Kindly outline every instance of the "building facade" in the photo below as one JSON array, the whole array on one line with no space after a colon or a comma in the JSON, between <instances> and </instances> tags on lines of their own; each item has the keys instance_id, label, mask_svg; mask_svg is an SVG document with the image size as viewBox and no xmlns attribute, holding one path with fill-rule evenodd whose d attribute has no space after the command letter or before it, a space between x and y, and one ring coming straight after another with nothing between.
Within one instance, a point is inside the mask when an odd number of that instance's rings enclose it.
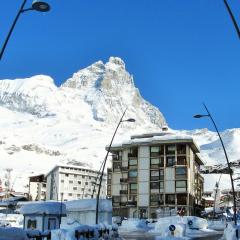
<instances>
[{"instance_id":1,"label":"building facade","mask_svg":"<svg viewBox=\"0 0 240 240\"><path fill-rule=\"evenodd\" d=\"M47 183L47 187L46 200L54 200L58 201L62 200L65 201L83 199L96 198L98 190L98 181L96 182L98 174L98 171L93 170L82 167L80 167L73 165L60 165L55 167L46 175ZM101 199L106 197L106 175L103 176L101 191L100 195Z\"/></svg>"},{"instance_id":2,"label":"building facade","mask_svg":"<svg viewBox=\"0 0 240 240\"><path fill-rule=\"evenodd\" d=\"M33 176L29 177L29 200L36 201L45 201L46 199L46 179L44 175L45 174L40 174L42 175Z\"/></svg>"},{"instance_id":3,"label":"building facade","mask_svg":"<svg viewBox=\"0 0 240 240\"><path fill-rule=\"evenodd\" d=\"M113 216L148 218L154 218L159 217L167 212L169 215L181 211L189 215L196 214L201 211L203 187L204 180L200 173L200 167L203 163L198 154L200 151L192 138L174 135L167 132L132 136L130 141L111 147L112 159L112 168L108 170L107 196L112 198L113 210Z\"/></svg>"}]
</instances>

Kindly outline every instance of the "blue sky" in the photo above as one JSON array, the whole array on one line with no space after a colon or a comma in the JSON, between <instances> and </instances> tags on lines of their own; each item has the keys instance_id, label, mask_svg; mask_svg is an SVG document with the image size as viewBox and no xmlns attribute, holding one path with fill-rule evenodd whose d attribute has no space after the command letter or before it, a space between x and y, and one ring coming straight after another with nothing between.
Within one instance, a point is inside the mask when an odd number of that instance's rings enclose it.
<instances>
[{"instance_id":1,"label":"blue sky","mask_svg":"<svg viewBox=\"0 0 240 240\"><path fill-rule=\"evenodd\" d=\"M10 79L26 77L38 74L44 74L52 76L58 86L76 71L98 60L107 61L110 56L119 56L125 61L127 69L134 76L135 84L140 90L143 97L159 108L166 118L170 126L175 129L213 128L209 120L205 119L196 120L191 117L196 113L204 113L202 102L206 103L221 130L239 127L240 117L239 97L240 83L239 79L240 49L240 43L222 0L123 0L119 1L107 0L102 1L98 0L49 0L53 10L47 13L29 12L22 14L10 40L0 65L0 79ZM3 0L1 4L0 23L0 44L2 45L11 24L22 1L16 0ZM240 25L240 0L228 0L231 7ZM32 1L27 1L29 6Z\"/></svg>"}]
</instances>

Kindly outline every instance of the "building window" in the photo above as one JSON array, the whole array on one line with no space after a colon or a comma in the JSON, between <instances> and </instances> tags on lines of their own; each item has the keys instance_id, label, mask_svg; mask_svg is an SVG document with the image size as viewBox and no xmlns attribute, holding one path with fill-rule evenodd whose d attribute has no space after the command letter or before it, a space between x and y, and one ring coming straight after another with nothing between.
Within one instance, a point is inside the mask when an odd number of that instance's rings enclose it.
<instances>
[{"instance_id":1,"label":"building window","mask_svg":"<svg viewBox=\"0 0 240 240\"><path fill-rule=\"evenodd\" d=\"M158 171L151 171L151 173L150 180L153 181L158 181L159 179L160 172Z\"/></svg>"},{"instance_id":2,"label":"building window","mask_svg":"<svg viewBox=\"0 0 240 240\"><path fill-rule=\"evenodd\" d=\"M167 157L166 161L167 159L166 166L169 167L176 165L175 164L175 157Z\"/></svg>"},{"instance_id":3,"label":"building window","mask_svg":"<svg viewBox=\"0 0 240 240\"><path fill-rule=\"evenodd\" d=\"M31 220L30 218L27 222L27 229L36 229L37 225L37 221L35 220Z\"/></svg>"},{"instance_id":4,"label":"building window","mask_svg":"<svg viewBox=\"0 0 240 240\"><path fill-rule=\"evenodd\" d=\"M176 146L174 145L167 145L166 148L166 154L176 155L175 154Z\"/></svg>"},{"instance_id":5,"label":"building window","mask_svg":"<svg viewBox=\"0 0 240 240\"><path fill-rule=\"evenodd\" d=\"M61 180L61 183L64 183L64 180Z\"/></svg>"},{"instance_id":6,"label":"building window","mask_svg":"<svg viewBox=\"0 0 240 240\"><path fill-rule=\"evenodd\" d=\"M177 154L186 154L186 145L184 144L177 144Z\"/></svg>"},{"instance_id":7,"label":"building window","mask_svg":"<svg viewBox=\"0 0 240 240\"><path fill-rule=\"evenodd\" d=\"M74 175L74 178L77 178L77 175Z\"/></svg>"},{"instance_id":8,"label":"building window","mask_svg":"<svg viewBox=\"0 0 240 240\"><path fill-rule=\"evenodd\" d=\"M128 161L129 167L129 169L136 168L137 168L137 159L131 159Z\"/></svg>"},{"instance_id":9,"label":"building window","mask_svg":"<svg viewBox=\"0 0 240 240\"><path fill-rule=\"evenodd\" d=\"M187 191L187 181L181 180L177 181L176 182L176 191Z\"/></svg>"},{"instance_id":10,"label":"building window","mask_svg":"<svg viewBox=\"0 0 240 240\"><path fill-rule=\"evenodd\" d=\"M163 192L164 190L164 182L162 181L161 180L159 185L160 187L160 192Z\"/></svg>"},{"instance_id":11,"label":"building window","mask_svg":"<svg viewBox=\"0 0 240 240\"><path fill-rule=\"evenodd\" d=\"M85 185L88 185L88 182L85 182Z\"/></svg>"},{"instance_id":12,"label":"building window","mask_svg":"<svg viewBox=\"0 0 240 240\"><path fill-rule=\"evenodd\" d=\"M187 177L187 168L185 167L178 167L175 169L176 173L176 179L186 179Z\"/></svg>"},{"instance_id":13,"label":"building window","mask_svg":"<svg viewBox=\"0 0 240 240\"><path fill-rule=\"evenodd\" d=\"M81 181L78 181L78 184L81 185Z\"/></svg>"},{"instance_id":14,"label":"building window","mask_svg":"<svg viewBox=\"0 0 240 240\"><path fill-rule=\"evenodd\" d=\"M70 174L65 174L65 177L68 177L69 175Z\"/></svg>"},{"instance_id":15,"label":"building window","mask_svg":"<svg viewBox=\"0 0 240 240\"><path fill-rule=\"evenodd\" d=\"M112 196L112 203L113 207L118 207L120 204L120 196Z\"/></svg>"},{"instance_id":16,"label":"building window","mask_svg":"<svg viewBox=\"0 0 240 240\"><path fill-rule=\"evenodd\" d=\"M132 147L134 148L130 148L130 153L128 153L128 157L137 158L138 156L138 148L136 147Z\"/></svg>"},{"instance_id":17,"label":"building window","mask_svg":"<svg viewBox=\"0 0 240 240\"><path fill-rule=\"evenodd\" d=\"M165 197L166 197L165 202L166 205L170 204L175 205L175 195L173 194L166 194Z\"/></svg>"},{"instance_id":18,"label":"building window","mask_svg":"<svg viewBox=\"0 0 240 240\"><path fill-rule=\"evenodd\" d=\"M150 185L150 189L151 193L159 193L159 182L151 182Z\"/></svg>"},{"instance_id":19,"label":"building window","mask_svg":"<svg viewBox=\"0 0 240 240\"><path fill-rule=\"evenodd\" d=\"M49 218L48 221L48 230L52 230L57 228L56 223L56 219L54 218Z\"/></svg>"},{"instance_id":20,"label":"building window","mask_svg":"<svg viewBox=\"0 0 240 240\"><path fill-rule=\"evenodd\" d=\"M151 158L150 162L151 160L151 168L154 169L161 167L164 167L164 158L162 157L158 158Z\"/></svg>"},{"instance_id":21,"label":"building window","mask_svg":"<svg viewBox=\"0 0 240 240\"><path fill-rule=\"evenodd\" d=\"M136 181L136 179L138 175L138 174L137 170L132 170L128 172L128 178L131 179L135 179Z\"/></svg>"},{"instance_id":22,"label":"building window","mask_svg":"<svg viewBox=\"0 0 240 240\"><path fill-rule=\"evenodd\" d=\"M180 205L187 205L187 194L177 194L177 204Z\"/></svg>"},{"instance_id":23,"label":"building window","mask_svg":"<svg viewBox=\"0 0 240 240\"><path fill-rule=\"evenodd\" d=\"M137 192L137 184L133 183L135 184L130 184L130 194L136 194Z\"/></svg>"},{"instance_id":24,"label":"building window","mask_svg":"<svg viewBox=\"0 0 240 240\"><path fill-rule=\"evenodd\" d=\"M113 171L120 171L121 165L122 165L121 162L113 162Z\"/></svg>"},{"instance_id":25,"label":"building window","mask_svg":"<svg viewBox=\"0 0 240 240\"><path fill-rule=\"evenodd\" d=\"M160 169L160 180L164 180L164 169Z\"/></svg>"},{"instance_id":26,"label":"building window","mask_svg":"<svg viewBox=\"0 0 240 240\"><path fill-rule=\"evenodd\" d=\"M73 184L73 181L71 180L69 180L69 184Z\"/></svg>"},{"instance_id":27,"label":"building window","mask_svg":"<svg viewBox=\"0 0 240 240\"><path fill-rule=\"evenodd\" d=\"M77 187L73 187L73 190L77 190Z\"/></svg>"},{"instance_id":28,"label":"building window","mask_svg":"<svg viewBox=\"0 0 240 240\"><path fill-rule=\"evenodd\" d=\"M187 165L186 157L184 156L177 156L177 165Z\"/></svg>"},{"instance_id":29,"label":"building window","mask_svg":"<svg viewBox=\"0 0 240 240\"><path fill-rule=\"evenodd\" d=\"M160 194L151 194L150 197L150 205L153 206L163 205L164 203L163 195L162 194L158 195Z\"/></svg>"},{"instance_id":30,"label":"building window","mask_svg":"<svg viewBox=\"0 0 240 240\"><path fill-rule=\"evenodd\" d=\"M72 196L72 193L68 193L68 196Z\"/></svg>"},{"instance_id":31,"label":"building window","mask_svg":"<svg viewBox=\"0 0 240 240\"><path fill-rule=\"evenodd\" d=\"M150 156L153 157L158 157L159 155L163 155L164 153L164 145L159 145L161 146L151 146L150 149Z\"/></svg>"}]
</instances>

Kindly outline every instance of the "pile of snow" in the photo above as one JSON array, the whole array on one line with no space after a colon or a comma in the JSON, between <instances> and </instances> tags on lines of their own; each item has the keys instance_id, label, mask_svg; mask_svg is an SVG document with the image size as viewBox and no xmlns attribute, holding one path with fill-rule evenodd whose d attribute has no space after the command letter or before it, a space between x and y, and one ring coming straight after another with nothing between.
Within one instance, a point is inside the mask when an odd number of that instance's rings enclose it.
<instances>
[{"instance_id":1,"label":"pile of snow","mask_svg":"<svg viewBox=\"0 0 240 240\"><path fill-rule=\"evenodd\" d=\"M13 227L22 227L23 225L23 215L21 214L4 214L0 213L0 227L6 227L4 226Z\"/></svg>"},{"instance_id":2,"label":"pile of snow","mask_svg":"<svg viewBox=\"0 0 240 240\"><path fill-rule=\"evenodd\" d=\"M0 240L28 240L28 238L25 231L23 229L19 228L15 228L11 227L12 228L0 228Z\"/></svg>"},{"instance_id":3,"label":"pile of snow","mask_svg":"<svg viewBox=\"0 0 240 240\"><path fill-rule=\"evenodd\" d=\"M60 229L52 230L51 233L51 240L76 240L75 233L76 235L76 230L79 234L80 235L84 236L88 236L90 237L85 239L116 239L114 240L120 239L118 234L118 230L116 226L110 226L102 224L98 224L100 225L95 225L91 226L87 225L79 225L73 228L67 229Z\"/></svg>"},{"instance_id":4,"label":"pile of snow","mask_svg":"<svg viewBox=\"0 0 240 240\"><path fill-rule=\"evenodd\" d=\"M146 220L142 220L135 218L130 218L126 220L123 220L121 226L119 227L119 231L125 232L138 231L144 231L144 232L149 230L149 228L147 224L147 221Z\"/></svg>"},{"instance_id":5,"label":"pile of snow","mask_svg":"<svg viewBox=\"0 0 240 240\"><path fill-rule=\"evenodd\" d=\"M225 240L238 240L240 235L240 228L239 224L238 226L236 226L232 223L228 223L226 229L225 227L224 233L222 239ZM238 238L236 237L237 233L238 230Z\"/></svg>"},{"instance_id":6,"label":"pile of snow","mask_svg":"<svg viewBox=\"0 0 240 240\"><path fill-rule=\"evenodd\" d=\"M66 207L64 203L58 202L37 202L35 203L31 203L23 205L20 209L20 213L24 215L33 214L50 214L61 215L59 214L65 215L66 213Z\"/></svg>"}]
</instances>

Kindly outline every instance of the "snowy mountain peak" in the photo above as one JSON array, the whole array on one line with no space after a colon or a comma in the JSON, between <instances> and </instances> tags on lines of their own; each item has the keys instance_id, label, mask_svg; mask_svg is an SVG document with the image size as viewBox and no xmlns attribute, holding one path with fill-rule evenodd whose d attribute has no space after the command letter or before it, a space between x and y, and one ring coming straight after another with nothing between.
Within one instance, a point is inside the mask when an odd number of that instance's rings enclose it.
<instances>
[{"instance_id":1,"label":"snowy mountain peak","mask_svg":"<svg viewBox=\"0 0 240 240\"><path fill-rule=\"evenodd\" d=\"M159 111L159 110L143 99L140 94L138 89L134 86L133 78L125 68L125 64L123 60L117 57L110 57L109 61L105 64L101 61L99 61L86 68L79 71L66 81L61 87L63 89L68 88L75 89L85 102L91 107L94 119L103 122L114 123L118 120L125 109L128 108L127 116L136 118L138 126L148 123L149 126L155 129L167 124L163 116Z\"/></svg>"}]
</instances>

